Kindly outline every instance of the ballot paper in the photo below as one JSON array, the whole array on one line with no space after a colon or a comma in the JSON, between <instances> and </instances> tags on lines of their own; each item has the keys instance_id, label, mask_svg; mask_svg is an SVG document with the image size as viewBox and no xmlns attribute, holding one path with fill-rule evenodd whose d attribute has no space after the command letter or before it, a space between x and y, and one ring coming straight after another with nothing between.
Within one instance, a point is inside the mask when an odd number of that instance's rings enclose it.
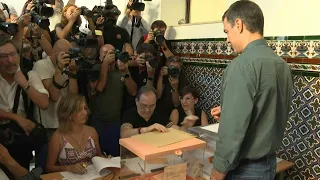
<instances>
[{"instance_id":1,"label":"ballot paper","mask_svg":"<svg viewBox=\"0 0 320 180\"><path fill-rule=\"evenodd\" d=\"M86 167L87 171L88 172L84 174L80 174L69 172L63 172L59 173L64 177L65 180L90 180L95 179L100 177L105 176L111 173L111 171L106 168L110 167L114 167L119 168L121 167L120 161L120 157L115 157L110 159L96 156L97 157L92 158L92 162L93 164Z\"/></svg>"},{"instance_id":2,"label":"ballot paper","mask_svg":"<svg viewBox=\"0 0 320 180\"><path fill-rule=\"evenodd\" d=\"M219 123L215 123L217 124L213 124L206 126L200 128L213 132L218 133L219 125Z\"/></svg>"}]
</instances>

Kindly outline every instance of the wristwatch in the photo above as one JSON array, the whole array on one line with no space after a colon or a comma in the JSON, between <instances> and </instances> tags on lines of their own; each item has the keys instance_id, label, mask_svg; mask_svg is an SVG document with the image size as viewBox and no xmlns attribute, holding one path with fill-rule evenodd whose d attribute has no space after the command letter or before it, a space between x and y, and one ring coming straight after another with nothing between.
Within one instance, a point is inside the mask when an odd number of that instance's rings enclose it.
<instances>
[{"instance_id":1,"label":"wristwatch","mask_svg":"<svg viewBox=\"0 0 320 180\"><path fill-rule=\"evenodd\" d=\"M128 73L124 75L124 78L129 78L130 76L130 74Z\"/></svg>"},{"instance_id":2,"label":"wristwatch","mask_svg":"<svg viewBox=\"0 0 320 180\"><path fill-rule=\"evenodd\" d=\"M30 87L29 83L27 86L22 89L26 92L27 92Z\"/></svg>"}]
</instances>

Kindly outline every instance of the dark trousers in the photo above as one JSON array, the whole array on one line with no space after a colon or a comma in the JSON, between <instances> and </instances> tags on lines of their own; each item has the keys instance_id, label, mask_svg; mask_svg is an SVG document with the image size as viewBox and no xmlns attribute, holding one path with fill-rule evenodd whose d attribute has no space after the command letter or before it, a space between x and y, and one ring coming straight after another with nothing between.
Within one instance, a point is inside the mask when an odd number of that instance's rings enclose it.
<instances>
[{"instance_id":1,"label":"dark trousers","mask_svg":"<svg viewBox=\"0 0 320 180\"><path fill-rule=\"evenodd\" d=\"M276 155L277 154L273 153L257 160L242 160L237 167L237 168L229 172L228 173L225 179L226 180L274 180L276 175L276 163L277 165L276 159Z\"/></svg>"},{"instance_id":2,"label":"dark trousers","mask_svg":"<svg viewBox=\"0 0 320 180\"><path fill-rule=\"evenodd\" d=\"M107 155L112 155L113 157L118 156L120 156L120 147L119 143L120 135L120 121L116 122L106 122L101 119L96 117L94 115L91 117L90 124L88 124L95 128L99 136L100 146L102 151Z\"/></svg>"}]
</instances>

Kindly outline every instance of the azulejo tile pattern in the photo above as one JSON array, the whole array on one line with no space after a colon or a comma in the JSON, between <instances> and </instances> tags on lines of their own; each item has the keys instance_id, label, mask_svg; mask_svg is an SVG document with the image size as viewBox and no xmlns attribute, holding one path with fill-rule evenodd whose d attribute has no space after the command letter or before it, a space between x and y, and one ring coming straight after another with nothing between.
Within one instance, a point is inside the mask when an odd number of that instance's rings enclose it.
<instances>
[{"instance_id":1,"label":"azulejo tile pattern","mask_svg":"<svg viewBox=\"0 0 320 180\"><path fill-rule=\"evenodd\" d=\"M286 160L294 162L296 166L287 171L285 179L302 180L320 180L320 75L320 37L268 37L267 40L268 44L276 53L287 61L292 69L294 74L294 89L292 103L285 134L282 145L278 152L278 156ZM224 69L232 60L235 56L230 44L226 44L225 39L201 39L199 40L185 40L173 41L173 47L176 55L180 56L184 61L184 70L190 83L198 89L200 93L200 101L197 105L205 110L211 123L213 119L209 113L211 107L220 105L220 91L221 79Z\"/></svg>"}]
</instances>

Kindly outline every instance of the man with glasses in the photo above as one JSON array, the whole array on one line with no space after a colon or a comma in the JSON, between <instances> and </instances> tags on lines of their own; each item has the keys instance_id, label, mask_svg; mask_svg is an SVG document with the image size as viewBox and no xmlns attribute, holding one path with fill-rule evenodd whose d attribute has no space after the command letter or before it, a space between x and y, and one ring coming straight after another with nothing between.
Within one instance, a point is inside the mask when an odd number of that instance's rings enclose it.
<instances>
[{"instance_id":1,"label":"man with glasses","mask_svg":"<svg viewBox=\"0 0 320 180\"><path fill-rule=\"evenodd\" d=\"M36 105L42 109L47 109L49 101L48 94L36 72L30 70L27 74L28 80L20 69L20 60L18 48L15 45L12 40L8 39L0 42L0 130L13 130L10 122L14 122L20 126L24 130L26 135L29 135L35 127L34 123L26 118L26 115L29 109L25 109L23 98L24 97L22 91L24 91L29 99ZM24 138L20 138L16 136L12 144L6 146L6 147L13 158L21 165L25 168L29 170L29 164L32 157L32 150L30 146L27 142L24 142ZM20 85L21 88L19 100L17 102L17 108L14 108L14 104L16 96L17 89Z\"/></svg>"},{"instance_id":2,"label":"man with glasses","mask_svg":"<svg viewBox=\"0 0 320 180\"><path fill-rule=\"evenodd\" d=\"M137 93L136 102L137 107L136 107L127 111L124 115L122 119L121 133L120 134L122 138L133 136L133 135L146 133L155 130L162 132L166 132L169 130L164 126L168 123L168 119L163 118L161 114L156 112L155 109L156 109L157 95L156 91L153 87L149 86L142 86Z\"/></svg>"}]
</instances>

